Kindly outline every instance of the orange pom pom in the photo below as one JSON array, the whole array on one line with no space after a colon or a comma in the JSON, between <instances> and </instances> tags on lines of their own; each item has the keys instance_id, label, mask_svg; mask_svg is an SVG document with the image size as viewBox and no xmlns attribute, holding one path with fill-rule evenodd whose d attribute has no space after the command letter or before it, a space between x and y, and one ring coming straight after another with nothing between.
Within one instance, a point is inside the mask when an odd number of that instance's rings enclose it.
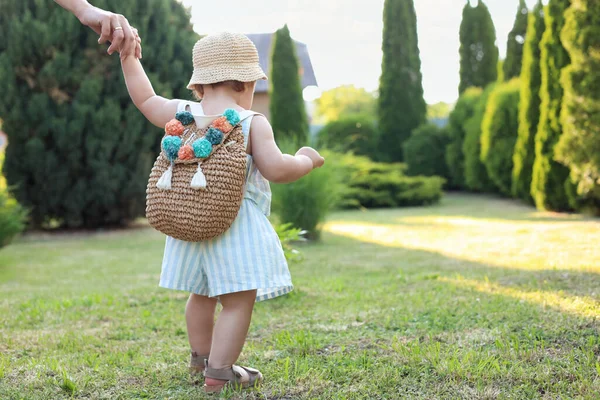
<instances>
[{"instance_id":1,"label":"orange pom pom","mask_svg":"<svg viewBox=\"0 0 600 400\"><path fill-rule=\"evenodd\" d=\"M193 148L189 145L186 145L181 147L178 153L178 158L181 160L187 160L195 158L195 156Z\"/></svg>"},{"instance_id":2,"label":"orange pom pom","mask_svg":"<svg viewBox=\"0 0 600 400\"><path fill-rule=\"evenodd\" d=\"M165 127L165 131L168 135L175 136L179 136L183 133L185 129L182 123L176 119L173 119L167 123Z\"/></svg>"},{"instance_id":3,"label":"orange pom pom","mask_svg":"<svg viewBox=\"0 0 600 400\"><path fill-rule=\"evenodd\" d=\"M226 117L225 118L224 116L217 119L213 122L213 127L217 129L218 129L224 133L228 133L232 131L233 127L229 122Z\"/></svg>"}]
</instances>

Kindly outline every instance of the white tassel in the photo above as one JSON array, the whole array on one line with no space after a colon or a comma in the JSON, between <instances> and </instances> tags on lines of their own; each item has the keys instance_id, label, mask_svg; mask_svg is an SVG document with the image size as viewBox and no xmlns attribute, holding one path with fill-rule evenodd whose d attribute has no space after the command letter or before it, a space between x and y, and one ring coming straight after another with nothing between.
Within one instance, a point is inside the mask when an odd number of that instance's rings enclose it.
<instances>
[{"instance_id":1,"label":"white tassel","mask_svg":"<svg viewBox=\"0 0 600 400\"><path fill-rule=\"evenodd\" d=\"M198 169L191 182L191 187L194 189L206 189L207 184L205 175L204 174L201 168L201 164L199 162L198 164Z\"/></svg>"},{"instance_id":2,"label":"white tassel","mask_svg":"<svg viewBox=\"0 0 600 400\"><path fill-rule=\"evenodd\" d=\"M159 180L156 185L158 189L169 190L171 189L171 184L173 168L173 162L169 167L163 174Z\"/></svg>"}]
</instances>

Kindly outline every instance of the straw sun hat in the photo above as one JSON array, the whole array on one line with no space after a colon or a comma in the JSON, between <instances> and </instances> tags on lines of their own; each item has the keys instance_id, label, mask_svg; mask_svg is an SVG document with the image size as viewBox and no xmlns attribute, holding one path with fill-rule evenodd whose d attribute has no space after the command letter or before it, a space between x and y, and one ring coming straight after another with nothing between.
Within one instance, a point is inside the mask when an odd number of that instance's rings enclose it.
<instances>
[{"instance_id":1,"label":"straw sun hat","mask_svg":"<svg viewBox=\"0 0 600 400\"><path fill-rule=\"evenodd\" d=\"M193 85L200 84L207 85L231 80L243 82L252 82L267 78L259 63L258 51L252 41L243 34L233 33L220 33L207 36L198 41L193 48L193 61L194 71L187 88L192 89Z\"/></svg>"}]
</instances>

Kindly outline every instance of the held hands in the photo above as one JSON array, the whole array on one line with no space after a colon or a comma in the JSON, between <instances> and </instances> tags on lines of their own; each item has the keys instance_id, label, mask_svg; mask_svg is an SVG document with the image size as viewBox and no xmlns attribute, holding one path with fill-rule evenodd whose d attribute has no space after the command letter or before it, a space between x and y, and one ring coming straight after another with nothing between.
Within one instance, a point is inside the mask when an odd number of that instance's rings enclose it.
<instances>
[{"instance_id":1,"label":"held hands","mask_svg":"<svg viewBox=\"0 0 600 400\"><path fill-rule=\"evenodd\" d=\"M317 151L310 147L302 147L301 149L296 152L296 156L302 155L307 157L311 160L313 164L313 168L318 168L324 165L325 160Z\"/></svg>"},{"instance_id":2,"label":"held hands","mask_svg":"<svg viewBox=\"0 0 600 400\"><path fill-rule=\"evenodd\" d=\"M131 27L128 21L123 15L117 14L100 9L96 7L86 7L77 16L82 23L101 35L98 41L99 45L110 41L111 43L107 51L110 56L116 51L120 53L122 59L130 55L133 55L137 58L142 58L141 47L141 40L138 35L136 29Z\"/></svg>"}]
</instances>

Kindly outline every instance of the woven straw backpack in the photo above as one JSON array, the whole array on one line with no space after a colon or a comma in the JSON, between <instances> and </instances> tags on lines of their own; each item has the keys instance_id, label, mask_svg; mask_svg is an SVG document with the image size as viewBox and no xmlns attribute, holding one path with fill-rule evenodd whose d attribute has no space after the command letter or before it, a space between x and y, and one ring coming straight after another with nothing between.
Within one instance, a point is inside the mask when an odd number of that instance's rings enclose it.
<instances>
[{"instance_id":1,"label":"woven straw backpack","mask_svg":"<svg viewBox=\"0 0 600 400\"><path fill-rule=\"evenodd\" d=\"M241 125L242 120L256 113L249 112L239 113L231 108L205 128L198 127L192 114L187 111L178 112L173 120L166 124L164 137L161 144L162 150L155 162L148 182L146 212L149 223L160 232L177 239L192 242L209 240L220 235L229 229L238 214L243 197L247 159L244 137Z\"/></svg>"}]
</instances>

